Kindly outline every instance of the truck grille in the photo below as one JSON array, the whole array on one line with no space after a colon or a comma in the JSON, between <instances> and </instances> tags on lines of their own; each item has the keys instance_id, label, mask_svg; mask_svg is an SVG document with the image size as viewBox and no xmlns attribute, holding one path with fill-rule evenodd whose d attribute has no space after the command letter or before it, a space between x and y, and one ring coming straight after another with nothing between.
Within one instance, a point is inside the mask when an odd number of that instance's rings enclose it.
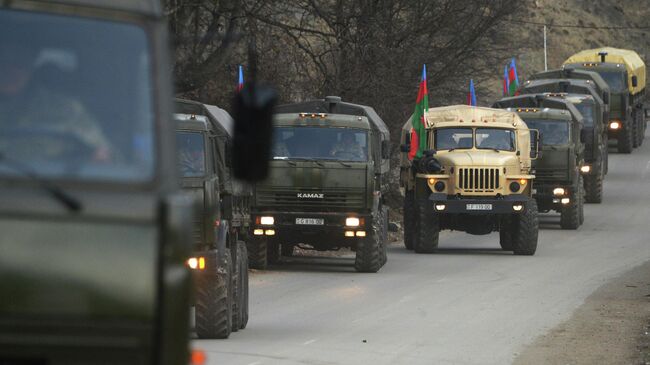
<instances>
[{"instance_id":1,"label":"truck grille","mask_svg":"<svg viewBox=\"0 0 650 365\"><path fill-rule=\"evenodd\" d=\"M537 168L535 172L535 181L541 182L545 182L549 181L552 182L563 181L567 179L567 173L561 169L543 169Z\"/></svg>"},{"instance_id":2,"label":"truck grille","mask_svg":"<svg viewBox=\"0 0 650 365\"><path fill-rule=\"evenodd\" d=\"M489 192L500 188L500 173L499 168L458 168L458 186L461 190L476 192Z\"/></svg>"},{"instance_id":3,"label":"truck grille","mask_svg":"<svg viewBox=\"0 0 650 365\"><path fill-rule=\"evenodd\" d=\"M276 189L258 189L256 193L257 197L257 205L260 207L279 207L289 210L305 210L338 209L343 210L353 208L365 208L365 189L344 189L312 190ZM315 194L311 196L322 194L322 198L310 197L298 197L299 194Z\"/></svg>"},{"instance_id":4,"label":"truck grille","mask_svg":"<svg viewBox=\"0 0 650 365\"><path fill-rule=\"evenodd\" d=\"M192 239L194 244L196 245L204 243L203 238L203 218L201 217L196 217L192 225Z\"/></svg>"}]
</instances>

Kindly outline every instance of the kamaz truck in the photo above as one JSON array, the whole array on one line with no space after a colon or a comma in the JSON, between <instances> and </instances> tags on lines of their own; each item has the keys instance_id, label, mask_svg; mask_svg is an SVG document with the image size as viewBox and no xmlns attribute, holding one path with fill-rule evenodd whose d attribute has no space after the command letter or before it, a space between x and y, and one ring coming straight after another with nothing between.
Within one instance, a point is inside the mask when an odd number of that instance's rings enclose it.
<instances>
[{"instance_id":1,"label":"kamaz truck","mask_svg":"<svg viewBox=\"0 0 650 365\"><path fill-rule=\"evenodd\" d=\"M587 203L602 203L603 181L608 169L608 160L607 109L601 98L599 93L594 90L592 81L588 80L568 79L540 79L526 82L521 89L521 94L534 94L541 93L545 96L563 99L572 103L578 110L582 116L584 121L583 129L586 136L584 143L585 147L584 158L584 163L580 168L584 177L585 199Z\"/></svg>"},{"instance_id":2,"label":"kamaz truck","mask_svg":"<svg viewBox=\"0 0 650 365\"><path fill-rule=\"evenodd\" d=\"M610 109L610 118L608 126L610 139L617 140L617 150L622 153L631 153L633 149L643 143L646 126L644 107L646 88L646 68L644 63L637 53L631 50L618 49L609 47L600 48L581 51L568 58L563 65L563 69L582 69L597 72L608 84L611 92Z\"/></svg>"},{"instance_id":3,"label":"kamaz truck","mask_svg":"<svg viewBox=\"0 0 650 365\"><path fill-rule=\"evenodd\" d=\"M588 132L583 128L584 122L581 114L571 101L551 97L544 95L522 95L503 99L495 102L494 107L503 108L517 113L531 129L539 131L541 143L541 151L540 158L533 163L536 180L533 195L541 212L557 211L561 214L560 224L563 229L577 229L584 221L584 184L580 169L584 164L584 141Z\"/></svg>"},{"instance_id":4,"label":"kamaz truck","mask_svg":"<svg viewBox=\"0 0 650 365\"><path fill-rule=\"evenodd\" d=\"M537 133L529 129L516 113L498 109L457 105L430 109L424 115L426 135L420 138L420 143L425 143L422 159L409 160L407 154L411 147L411 119L407 121L402 128L400 182L405 192L404 205L405 245L420 253L434 253L438 246L440 231L444 229L462 231L475 235L486 235L497 230L500 234L500 246L507 251L513 251L515 255L535 255L538 239L538 213L536 201L532 198L535 178L531 164L537 156Z\"/></svg>"},{"instance_id":5,"label":"kamaz truck","mask_svg":"<svg viewBox=\"0 0 650 365\"><path fill-rule=\"evenodd\" d=\"M172 119L172 82L169 71L167 27L161 4L148 0L119 1L97 0L0 1L0 111L0 347L0 364L60 365L81 364L188 364L188 312L190 272L186 265L190 250L191 203L179 189Z\"/></svg>"},{"instance_id":6,"label":"kamaz truck","mask_svg":"<svg viewBox=\"0 0 650 365\"><path fill-rule=\"evenodd\" d=\"M233 122L229 114L221 108L192 101L176 99L176 143L178 150L178 160L183 190L192 196L195 207L194 221L192 225L192 241L193 253L187 262L193 273L194 288L191 300L195 331L199 338L227 338L230 333L246 327L248 319L248 258L246 245L250 224L250 201L252 190L248 184L236 180L232 177L231 166L232 131Z\"/></svg>"},{"instance_id":7,"label":"kamaz truck","mask_svg":"<svg viewBox=\"0 0 650 365\"><path fill-rule=\"evenodd\" d=\"M385 264L386 258L388 208L383 198L388 190L389 159L390 155L389 132L383 121L371 107L344 102L338 97L326 97L325 99L277 106L275 113L271 164L269 178L255 185L252 212L253 236L249 243L250 267L262 269L282 256L292 256L295 246L322 251L350 248L355 252L355 270L362 272L376 272Z\"/></svg>"}]
</instances>

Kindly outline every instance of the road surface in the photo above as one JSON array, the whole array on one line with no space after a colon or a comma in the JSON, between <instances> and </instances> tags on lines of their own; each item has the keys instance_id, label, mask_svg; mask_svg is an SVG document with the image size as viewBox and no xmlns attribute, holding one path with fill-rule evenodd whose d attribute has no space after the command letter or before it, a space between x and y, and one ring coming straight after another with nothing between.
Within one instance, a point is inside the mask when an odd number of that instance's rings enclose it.
<instances>
[{"instance_id":1,"label":"road surface","mask_svg":"<svg viewBox=\"0 0 650 365\"><path fill-rule=\"evenodd\" d=\"M440 239L440 252L432 255L415 254L398 244L390 246L387 265L378 274L360 274L352 271L353 258L294 259L267 272L255 273L251 276L251 306L249 328L234 334L227 340L195 340L192 345L207 352L208 364L508 364L524 346L568 318L587 296L609 280L650 259L650 142L646 138L646 143L630 155L610 154L610 170L605 183L603 205L585 205L585 224L577 231L559 230L559 215L545 215L541 218L540 237L537 254L532 257L519 257L499 250L498 235L474 236L461 233L442 233Z\"/></svg>"}]
</instances>

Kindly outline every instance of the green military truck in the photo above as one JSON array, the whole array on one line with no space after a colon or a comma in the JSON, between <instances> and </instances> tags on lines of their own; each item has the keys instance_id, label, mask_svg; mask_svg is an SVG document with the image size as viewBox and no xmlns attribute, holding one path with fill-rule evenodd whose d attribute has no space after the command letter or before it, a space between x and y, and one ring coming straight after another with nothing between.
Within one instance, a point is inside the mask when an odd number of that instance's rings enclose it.
<instances>
[{"instance_id":1,"label":"green military truck","mask_svg":"<svg viewBox=\"0 0 650 365\"><path fill-rule=\"evenodd\" d=\"M532 197L534 176L531 170L531 163L537 156L537 137L515 113L498 109L458 105L429 109L424 116L426 136L421 139L426 145L423 158L410 161L406 155L410 149L411 119L403 125L400 148L402 152L400 174L400 182L405 192L404 211L404 222L405 246L419 253L434 253L438 246L440 231L444 229L462 231L475 235L486 235L498 230L500 234L500 246L507 251L513 251L515 255L532 255L536 252L538 237L538 218L537 204Z\"/></svg>"},{"instance_id":2,"label":"green military truck","mask_svg":"<svg viewBox=\"0 0 650 365\"><path fill-rule=\"evenodd\" d=\"M191 202L179 191L172 119L172 87L169 73L167 28L161 6L153 1L64 0L0 2L0 161L0 343L0 364L188 364L188 314L190 271L185 264L190 252Z\"/></svg>"},{"instance_id":3,"label":"green military truck","mask_svg":"<svg viewBox=\"0 0 650 365\"><path fill-rule=\"evenodd\" d=\"M587 131L583 129L584 121L579 111L570 101L541 95L522 95L503 99L495 102L494 107L503 108L516 112L530 128L539 131L541 143L541 157L534 162L535 184L535 190L533 195L541 212L556 211L561 214L560 224L563 229L578 229L584 220L584 184L580 169L584 164L584 141L587 136Z\"/></svg>"},{"instance_id":4,"label":"green military truck","mask_svg":"<svg viewBox=\"0 0 650 365\"><path fill-rule=\"evenodd\" d=\"M179 153L179 164L183 190L191 195L195 203L195 213L192 228L193 252L188 262L193 272L194 288L192 301L193 309L194 327L199 338L227 338L231 332L245 328L248 320L248 258L246 245L250 224L250 199L253 193L248 185L232 178L230 152L232 137L232 119L226 111L217 107L192 101L176 99L176 143Z\"/></svg>"},{"instance_id":5,"label":"green military truck","mask_svg":"<svg viewBox=\"0 0 650 365\"><path fill-rule=\"evenodd\" d=\"M631 153L634 147L641 145L644 139L646 126L644 107L646 88L646 71L645 64L635 51L606 47L581 51L568 58L563 65L563 69L582 69L596 72L606 81L610 88L611 94L610 107L609 138L617 140L617 150L622 153Z\"/></svg>"},{"instance_id":6,"label":"green military truck","mask_svg":"<svg viewBox=\"0 0 650 365\"><path fill-rule=\"evenodd\" d=\"M603 181L608 169L608 155L607 108L599 96L601 93L595 92L590 80L560 79L541 79L525 83L521 89L521 94L535 94L539 93L548 96L567 100L575 106L583 117L584 123L583 128L586 133L584 159L584 163L580 168L584 177L585 199L587 203L602 203Z\"/></svg>"},{"instance_id":7,"label":"green military truck","mask_svg":"<svg viewBox=\"0 0 650 365\"><path fill-rule=\"evenodd\" d=\"M356 252L355 269L361 272L376 272L385 264L386 257L388 208L383 198L388 189L389 159L390 155L389 132L383 121L371 107L344 102L338 97L326 97L325 99L277 106L274 120L272 156L269 177L264 181L255 185L252 211L254 236L249 242L250 267L264 269L268 262L275 262L281 255L290 256L298 245L321 251L350 248Z\"/></svg>"}]
</instances>

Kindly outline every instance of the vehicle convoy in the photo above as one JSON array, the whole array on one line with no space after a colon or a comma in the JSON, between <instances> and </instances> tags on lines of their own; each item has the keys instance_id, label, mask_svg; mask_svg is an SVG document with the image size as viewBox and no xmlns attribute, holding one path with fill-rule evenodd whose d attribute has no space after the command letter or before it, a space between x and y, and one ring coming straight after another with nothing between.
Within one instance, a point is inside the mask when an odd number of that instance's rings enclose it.
<instances>
[{"instance_id":1,"label":"vehicle convoy","mask_svg":"<svg viewBox=\"0 0 650 365\"><path fill-rule=\"evenodd\" d=\"M611 94L610 105L610 119L608 124L609 138L617 140L617 150L622 153L631 153L633 148L643 144L646 126L644 105L646 90L646 68L644 63L637 53L631 50L619 49L608 47L581 51L568 58L563 65L563 69L581 69L597 72L609 85Z\"/></svg>"},{"instance_id":2,"label":"vehicle convoy","mask_svg":"<svg viewBox=\"0 0 650 365\"><path fill-rule=\"evenodd\" d=\"M191 204L179 190L172 119L172 87L169 72L166 26L161 8L152 1L65 0L49 1L20 1L0 2L0 63L4 76L0 80L0 289L0 364L188 364L188 311L190 273L185 263L189 254Z\"/></svg>"},{"instance_id":3,"label":"vehicle convoy","mask_svg":"<svg viewBox=\"0 0 650 365\"><path fill-rule=\"evenodd\" d=\"M589 203L602 203L603 181L608 169L608 154L607 117L606 106L595 90L591 87L592 83L588 80L581 80L569 79L567 80L537 80L525 83L521 90L522 94L533 94L542 93L543 95L567 100L577 108L584 120L585 140L584 164L580 168L584 177L585 199Z\"/></svg>"},{"instance_id":4,"label":"vehicle convoy","mask_svg":"<svg viewBox=\"0 0 650 365\"><path fill-rule=\"evenodd\" d=\"M188 262L193 274L194 287L192 300L196 333L199 338L227 338L231 332L245 328L248 320L248 256L245 242L250 228L250 199L253 191L248 184L233 179L231 170L232 120L226 110L192 101L176 99L176 143L179 154L179 165L183 189L194 197L195 213L192 228L193 252Z\"/></svg>"},{"instance_id":5,"label":"vehicle convoy","mask_svg":"<svg viewBox=\"0 0 650 365\"><path fill-rule=\"evenodd\" d=\"M403 125L401 141L401 175L400 182L405 191L404 214L406 248L412 247L417 253L431 253L437 249L440 231L446 229L462 231L476 235L484 235L499 230L501 247L518 255L534 255L537 247L538 235L537 204L532 197L534 176L531 170L531 163L537 156L537 133L529 129L516 113L498 109L458 105L430 109L423 114L426 131L426 149L421 159L409 161L411 118ZM407 235L406 230L413 230L414 235Z\"/></svg>"},{"instance_id":6,"label":"vehicle convoy","mask_svg":"<svg viewBox=\"0 0 650 365\"><path fill-rule=\"evenodd\" d=\"M376 272L385 264L386 258L388 208L384 201L384 195L388 190L389 159L390 155L389 132L383 121L371 107L344 102L338 97L326 97L325 99L277 106L275 110L271 164L268 178L254 186L254 199L252 207L253 236L249 243L249 258L251 267L263 269L283 256L291 256L296 246L322 251L349 247L356 252L355 269L361 272Z\"/></svg>"},{"instance_id":7,"label":"vehicle convoy","mask_svg":"<svg viewBox=\"0 0 650 365\"><path fill-rule=\"evenodd\" d=\"M587 135L587 130L583 129L584 124L582 115L571 101L555 98L541 95L524 95L501 99L492 106L500 108L506 108L517 113L531 129L538 130L542 146L540 156L533 164L535 176L535 188L533 194L541 213L555 210L561 214L560 224L563 229L577 229L583 222L584 185L580 169L584 164L584 141Z\"/></svg>"}]
</instances>

